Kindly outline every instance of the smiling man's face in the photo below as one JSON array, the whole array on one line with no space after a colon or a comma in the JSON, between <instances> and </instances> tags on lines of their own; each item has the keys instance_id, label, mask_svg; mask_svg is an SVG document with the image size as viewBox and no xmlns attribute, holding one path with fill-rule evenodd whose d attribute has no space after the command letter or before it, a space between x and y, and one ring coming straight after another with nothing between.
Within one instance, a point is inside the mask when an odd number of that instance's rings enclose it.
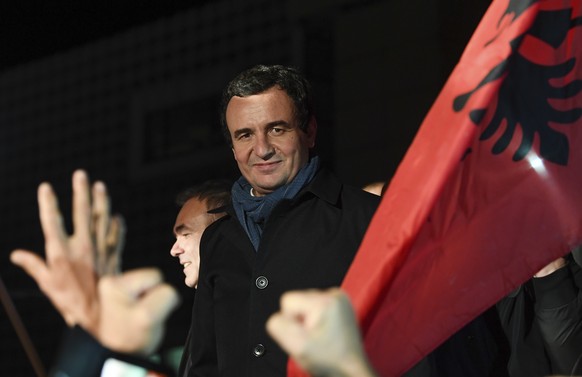
<instances>
[{"instance_id":1,"label":"smiling man's face","mask_svg":"<svg viewBox=\"0 0 582 377\"><path fill-rule=\"evenodd\" d=\"M183 267L183 271L185 275L185 284L189 287L195 288L198 282L200 258L199 254L200 242L204 229L221 216L207 213L208 209L205 201L201 201L197 198L190 198L182 207L177 216L173 230L176 240L172 247L170 254L174 257L179 258L179 262Z\"/></svg>"},{"instance_id":2,"label":"smiling man's face","mask_svg":"<svg viewBox=\"0 0 582 377\"><path fill-rule=\"evenodd\" d=\"M227 107L226 114L226 121L232 141L232 147L234 155L241 173L253 188L253 194L257 196L263 196L292 181L303 166L309 161L309 149L315 145L316 125L314 120L310 122L306 132L300 129L295 116L294 105L287 93L275 86L261 93L244 97L232 97Z\"/></svg>"}]
</instances>

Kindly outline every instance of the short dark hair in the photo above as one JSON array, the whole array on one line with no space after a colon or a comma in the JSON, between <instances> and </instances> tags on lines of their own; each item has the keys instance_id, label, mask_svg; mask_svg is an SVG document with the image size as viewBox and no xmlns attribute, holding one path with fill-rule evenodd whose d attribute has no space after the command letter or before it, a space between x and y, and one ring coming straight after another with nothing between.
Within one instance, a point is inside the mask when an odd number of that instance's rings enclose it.
<instances>
[{"instance_id":1,"label":"short dark hair","mask_svg":"<svg viewBox=\"0 0 582 377\"><path fill-rule=\"evenodd\" d=\"M188 188L179 193L176 198L176 203L180 208L190 199L195 198L201 201L205 201L209 211L228 205L231 199L231 190L232 184L230 181L221 179L216 179L212 180L208 180Z\"/></svg>"},{"instance_id":2,"label":"short dark hair","mask_svg":"<svg viewBox=\"0 0 582 377\"><path fill-rule=\"evenodd\" d=\"M307 80L296 68L279 65L257 65L238 74L227 86L223 92L220 104L220 122L223 134L231 147L232 143L226 120L226 111L228 104L233 96L244 97L261 93L273 87L278 87L286 92L293 102L295 115L297 121L301 130L307 132L308 124L311 118L314 114L314 110L311 86Z\"/></svg>"}]
</instances>

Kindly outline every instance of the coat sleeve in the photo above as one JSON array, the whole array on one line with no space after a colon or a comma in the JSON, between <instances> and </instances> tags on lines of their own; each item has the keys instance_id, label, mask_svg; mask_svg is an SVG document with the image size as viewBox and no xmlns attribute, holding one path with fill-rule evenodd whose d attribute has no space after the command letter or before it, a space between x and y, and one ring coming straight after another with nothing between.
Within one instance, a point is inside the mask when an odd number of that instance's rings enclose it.
<instances>
[{"instance_id":1,"label":"coat sleeve","mask_svg":"<svg viewBox=\"0 0 582 377\"><path fill-rule=\"evenodd\" d=\"M112 351L104 347L89 334L79 327L75 327L68 330L63 339L53 367L51 369L49 376L54 377L64 376L73 377L93 377L117 375L121 376L136 375L145 375L150 372L154 375L162 377L170 377L173 375L170 369L141 358Z\"/></svg>"},{"instance_id":2,"label":"coat sleeve","mask_svg":"<svg viewBox=\"0 0 582 377\"><path fill-rule=\"evenodd\" d=\"M552 373L570 374L582 352L582 298L580 290L575 281L575 275L580 272L580 268L571 261L568 265L545 277L533 279L536 299L535 315L547 352L552 364Z\"/></svg>"}]
</instances>

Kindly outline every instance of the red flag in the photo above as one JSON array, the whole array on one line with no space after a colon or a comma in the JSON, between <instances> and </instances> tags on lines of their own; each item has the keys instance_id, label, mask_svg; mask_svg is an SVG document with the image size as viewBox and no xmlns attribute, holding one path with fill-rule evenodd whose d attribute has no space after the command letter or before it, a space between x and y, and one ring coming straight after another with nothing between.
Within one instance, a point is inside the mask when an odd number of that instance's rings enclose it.
<instances>
[{"instance_id":1,"label":"red flag","mask_svg":"<svg viewBox=\"0 0 582 377\"><path fill-rule=\"evenodd\" d=\"M551 261L563 255L582 242L582 0L495 0L483 18L457 66L425 119L390 184L343 285L350 296L358 314L367 351L373 364L382 376L394 376L402 374L451 335ZM289 375L300 376L291 365Z\"/></svg>"}]
</instances>

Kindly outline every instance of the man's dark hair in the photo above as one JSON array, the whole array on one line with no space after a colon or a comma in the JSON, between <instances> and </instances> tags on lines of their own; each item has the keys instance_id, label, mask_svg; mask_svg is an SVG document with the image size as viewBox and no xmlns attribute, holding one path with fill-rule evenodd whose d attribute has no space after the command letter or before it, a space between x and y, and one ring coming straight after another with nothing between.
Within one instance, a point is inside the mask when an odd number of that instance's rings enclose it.
<instances>
[{"instance_id":1,"label":"man's dark hair","mask_svg":"<svg viewBox=\"0 0 582 377\"><path fill-rule=\"evenodd\" d=\"M220 121L222 130L225 137L230 146L232 146L232 140L227 126L226 117L226 110L229 102L233 96L244 97L261 93L273 87L278 87L286 92L294 104L294 113L300 129L306 132L310 118L314 115L313 103L310 83L307 80L297 69L280 65L257 65L237 75L227 86L223 92L220 105Z\"/></svg>"},{"instance_id":2,"label":"man's dark hair","mask_svg":"<svg viewBox=\"0 0 582 377\"><path fill-rule=\"evenodd\" d=\"M190 199L195 198L201 201L205 201L209 210L210 211L228 205L231 199L231 191L232 183L227 180L217 179L215 180L208 180L199 184L189 187L178 194L176 198L176 204L181 207Z\"/></svg>"}]
</instances>

